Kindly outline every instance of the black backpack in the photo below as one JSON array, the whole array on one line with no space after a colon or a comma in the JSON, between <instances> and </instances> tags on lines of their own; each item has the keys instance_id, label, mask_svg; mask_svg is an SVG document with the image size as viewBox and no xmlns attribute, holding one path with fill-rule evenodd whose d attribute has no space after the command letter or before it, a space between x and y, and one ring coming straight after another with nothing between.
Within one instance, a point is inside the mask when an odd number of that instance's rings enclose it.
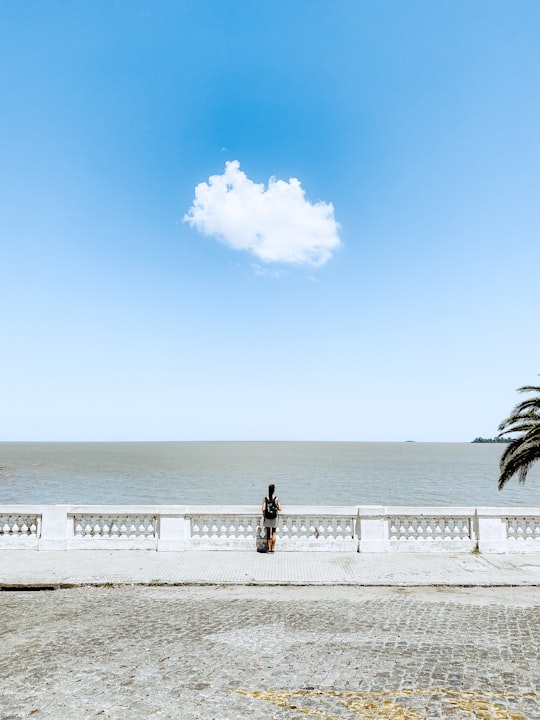
<instances>
[{"instance_id":1,"label":"black backpack","mask_svg":"<svg viewBox=\"0 0 540 720\"><path fill-rule=\"evenodd\" d=\"M277 518L278 512L277 499L278 498L274 497L270 500L266 498L264 515L266 519L273 519Z\"/></svg>"}]
</instances>

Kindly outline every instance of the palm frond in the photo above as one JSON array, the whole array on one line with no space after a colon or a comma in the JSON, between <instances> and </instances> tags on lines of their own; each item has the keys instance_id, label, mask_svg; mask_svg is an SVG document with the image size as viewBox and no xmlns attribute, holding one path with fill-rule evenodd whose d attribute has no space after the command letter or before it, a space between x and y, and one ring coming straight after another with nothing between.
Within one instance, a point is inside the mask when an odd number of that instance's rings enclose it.
<instances>
[{"instance_id":1,"label":"palm frond","mask_svg":"<svg viewBox=\"0 0 540 720\"><path fill-rule=\"evenodd\" d=\"M540 394L540 386L523 386L517 389L518 392L535 392Z\"/></svg>"},{"instance_id":2,"label":"palm frond","mask_svg":"<svg viewBox=\"0 0 540 720\"><path fill-rule=\"evenodd\" d=\"M501 436L506 435L510 433L527 432L534 429L539 425L538 420L532 419L514 420L506 429L504 426L500 426L498 435Z\"/></svg>"},{"instance_id":3,"label":"palm frond","mask_svg":"<svg viewBox=\"0 0 540 720\"><path fill-rule=\"evenodd\" d=\"M517 391L522 392L538 392L538 397L529 398L516 405L512 412L499 426L499 436L511 433L520 433L520 436L509 442L500 458L498 487L500 491L512 476L517 475L519 483L523 484L532 465L540 459L540 387L532 386L524 386Z\"/></svg>"},{"instance_id":4,"label":"palm frond","mask_svg":"<svg viewBox=\"0 0 540 720\"><path fill-rule=\"evenodd\" d=\"M520 438L510 443L501 457L500 462L500 471L498 485L499 491L512 476L517 475L520 484L524 483L531 466L540 458L540 444L538 441L534 442L527 442Z\"/></svg>"}]
</instances>

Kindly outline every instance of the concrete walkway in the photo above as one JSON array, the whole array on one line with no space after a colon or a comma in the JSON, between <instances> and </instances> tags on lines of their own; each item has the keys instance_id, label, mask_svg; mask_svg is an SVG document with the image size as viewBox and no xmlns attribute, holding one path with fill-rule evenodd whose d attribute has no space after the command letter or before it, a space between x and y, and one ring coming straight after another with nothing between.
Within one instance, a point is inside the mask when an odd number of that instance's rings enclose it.
<instances>
[{"instance_id":1,"label":"concrete walkway","mask_svg":"<svg viewBox=\"0 0 540 720\"><path fill-rule=\"evenodd\" d=\"M540 553L494 555L433 553L427 554L367 554L316 552L277 552L273 554L258 554L254 552L211 552L193 551L173 553L145 551L99 551L91 550L50 552L31 550L1 550L0 555L0 589L122 584L132 585L292 585L409 586L540 586Z\"/></svg>"}]
</instances>

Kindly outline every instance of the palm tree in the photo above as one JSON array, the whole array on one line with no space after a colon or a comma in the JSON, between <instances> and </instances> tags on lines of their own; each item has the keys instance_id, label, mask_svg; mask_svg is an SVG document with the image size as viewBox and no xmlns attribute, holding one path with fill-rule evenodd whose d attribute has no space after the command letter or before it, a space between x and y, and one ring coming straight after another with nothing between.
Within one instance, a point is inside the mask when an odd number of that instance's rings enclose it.
<instances>
[{"instance_id":1,"label":"palm tree","mask_svg":"<svg viewBox=\"0 0 540 720\"><path fill-rule=\"evenodd\" d=\"M540 459L540 387L534 386L525 386L518 389L520 393L531 392L537 393L537 395L529 398L516 405L510 416L499 425L499 437L512 433L520 433L519 437L513 438L506 448L500 459L498 489L501 490L507 481L516 474L520 483L524 483L530 468L534 462Z\"/></svg>"}]
</instances>

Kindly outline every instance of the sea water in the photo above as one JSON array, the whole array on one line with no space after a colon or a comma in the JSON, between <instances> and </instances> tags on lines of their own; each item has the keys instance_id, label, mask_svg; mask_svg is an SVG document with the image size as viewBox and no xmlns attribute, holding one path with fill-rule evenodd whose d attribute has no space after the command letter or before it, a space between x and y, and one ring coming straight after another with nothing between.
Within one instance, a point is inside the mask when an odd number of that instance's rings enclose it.
<instances>
[{"instance_id":1,"label":"sea water","mask_svg":"<svg viewBox=\"0 0 540 720\"><path fill-rule=\"evenodd\" d=\"M335 442L168 442L50 443L0 442L0 504L215 504L230 505L259 503L272 481L283 504L336 505L376 504L393 505L540 506L540 467L533 468L524 487L513 480L501 491L497 491L498 465L504 446L500 444L452 443Z\"/></svg>"}]
</instances>

